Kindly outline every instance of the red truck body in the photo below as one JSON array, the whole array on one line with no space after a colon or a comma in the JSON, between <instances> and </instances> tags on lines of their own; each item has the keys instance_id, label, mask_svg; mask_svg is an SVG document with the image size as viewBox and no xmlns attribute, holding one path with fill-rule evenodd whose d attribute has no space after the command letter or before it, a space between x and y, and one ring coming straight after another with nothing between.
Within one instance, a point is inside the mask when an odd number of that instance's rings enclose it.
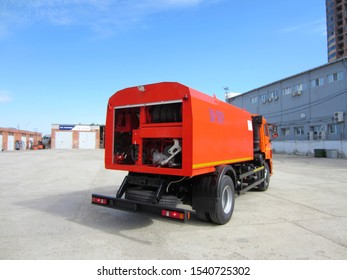
<instances>
[{"instance_id":1,"label":"red truck body","mask_svg":"<svg viewBox=\"0 0 347 280\"><path fill-rule=\"evenodd\" d=\"M219 184L229 185L233 209L233 193L245 191L251 188L267 189L269 177L272 172L272 152L268 126L264 117L252 115L248 112L178 83L169 82L126 88L115 93L108 101L105 134L105 165L106 169L123 170L130 172L119 189L116 200L110 199L113 208L125 208L113 204L139 200L136 206L145 202L157 207L163 197L173 196L192 206L203 220L211 220L216 223L223 224L231 218L222 219L214 212L212 204L218 204L219 196ZM99 203L95 194L93 203L111 207L107 203ZM205 188L212 190L205 192ZM124 194L129 197L122 198ZM154 194L153 198L149 193Z\"/></svg>"}]
</instances>

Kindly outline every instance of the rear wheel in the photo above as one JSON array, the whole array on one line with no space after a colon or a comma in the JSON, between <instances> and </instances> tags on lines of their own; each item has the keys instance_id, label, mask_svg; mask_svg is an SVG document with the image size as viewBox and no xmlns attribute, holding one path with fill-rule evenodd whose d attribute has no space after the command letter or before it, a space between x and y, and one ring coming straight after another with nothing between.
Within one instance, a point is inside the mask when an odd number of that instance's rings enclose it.
<instances>
[{"instance_id":1,"label":"rear wheel","mask_svg":"<svg viewBox=\"0 0 347 280\"><path fill-rule=\"evenodd\" d=\"M198 218L203 221L210 222L211 222L211 218L209 213L207 212L205 212L198 210L197 209L195 213Z\"/></svg>"},{"instance_id":2,"label":"rear wheel","mask_svg":"<svg viewBox=\"0 0 347 280\"><path fill-rule=\"evenodd\" d=\"M224 175L221 180L219 185L217 186L219 195L214 211L210 212L210 217L213 223L220 224L222 225L227 223L230 219L233 213L235 198L234 184L232 180L229 176L225 175Z\"/></svg>"}]
</instances>

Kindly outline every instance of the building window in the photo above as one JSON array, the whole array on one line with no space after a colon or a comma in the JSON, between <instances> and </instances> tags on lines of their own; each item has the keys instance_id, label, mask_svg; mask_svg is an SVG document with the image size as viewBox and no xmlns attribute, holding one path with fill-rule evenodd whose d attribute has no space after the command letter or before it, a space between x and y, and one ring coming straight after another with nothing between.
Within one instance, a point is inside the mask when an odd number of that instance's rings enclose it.
<instances>
[{"instance_id":1,"label":"building window","mask_svg":"<svg viewBox=\"0 0 347 280\"><path fill-rule=\"evenodd\" d=\"M282 90L284 96L285 95L292 94L292 88L291 87L287 87Z\"/></svg>"},{"instance_id":2,"label":"building window","mask_svg":"<svg viewBox=\"0 0 347 280\"><path fill-rule=\"evenodd\" d=\"M263 103L266 103L267 99L267 94L264 94L260 95L260 96Z\"/></svg>"},{"instance_id":3,"label":"building window","mask_svg":"<svg viewBox=\"0 0 347 280\"><path fill-rule=\"evenodd\" d=\"M310 140L314 140L325 139L326 137L326 127L321 125L316 125L318 126L310 126L309 139Z\"/></svg>"},{"instance_id":4,"label":"building window","mask_svg":"<svg viewBox=\"0 0 347 280\"><path fill-rule=\"evenodd\" d=\"M304 135L304 127L296 127L294 128L295 134L295 135L299 136L300 135Z\"/></svg>"},{"instance_id":5,"label":"building window","mask_svg":"<svg viewBox=\"0 0 347 280\"><path fill-rule=\"evenodd\" d=\"M258 103L258 97L256 96L257 97L252 97L251 99L251 103L254 104Z\"/></svg>"},{"instance_id":6,"label":"building window","mask_svg":"<svg viewBox=\"0 0 347 280\"><path fill-rule=\"evenodd\" d=\"M329 135L330 134L337 134L337 125L336 124L332 124L328 126Z\"/></svg>"},{"instance_id":7,"label":"building window","mask_svg":"<svg viewBox=\"0 0 347 280\"><path fill-rule=\"evenodd\" d=\"M314 132L316 134L320 131L322 130L322 126L320 125L316 125L318 126L312 126L310 127L310 131Z\"/></svg>"},{"instance_id":8,"label":"building window","mask_svg":"<svg viewBox=\"0 0 347 280\"><path fill-rule=\"evenodd\" d=\"M329 55L328 60L330 61L332 59L336 58L336 53L331 53L333 54Z\"/></svg>"},{"instance_id":9,"label":"building window","mask_svg":"<svg viewBox=\"0 0 347 280\"><path fill-rule=\"evenodd\" d=\"M322 86L324 83L324 78L322 77L320 78L314 79L310 81L310 84L312 88Z\"/></svg>"},{"instance_id":10,"label":"building window","mask_svg":"<svg viewBox=\"0 0 347 280\"><path fill-rule=\"evenodd\" d=\"M335 38L333 38L329 40L328 45L332 45L330 44L335 43Z\"/></svg>"},{"instance_id":11,"label":"building window","mask_svg":"<svg viewBox=\"0 0 347 280\"><path fill-rule=\"evenodd\" d=\"M277 100L279 99L279 91L277 90L275 91L274 92L274 99Z\"/></svg>"},{"instance_id":12,"label":"building window","mask_svg":"<svg viewBox=\"0 0 347 280\"><path fill-rule=\"evenodd\" d=\"M279 98L278 90L273 90L275 91L270 91L268 94L268 100L270 101L274 100L278 100Z\"/></svg>"},{"instance_id":13,"label":"building window","mask_svg":"<svg viewBox=\"0 0 347 280\"><path fill-rule=\"evenodd\" d=\"M301 95L303 92L303 87L304 89L303 84L304 83L300 83L294 86L293 87L293 96L297 95Z\"/></svg>"},{"instance_id":14,"label":"building window","mask_svg":"<svg viewBox=\"0 0 347 280\"><path fill-rule=\"evenodd\" d=\"M282 128L281 131L283 136L287 136L290 135L290 128Z\"/></svg>"},{"instance_id":15,"label":"building window","mask_svg":"<svg viewBox=\"0 0 347 280\"><path fill-rule=\"evenodd\" d=\"M328 75L328 82L331 83L345 79L344 78L344 76L342 70L341 72L339 72Z\"/></svg>"},{"instance_id":16,"label":"building window","mask_svg":"<svg viewBox=\"0 0 347 280\"><path fill-rule=\"evenodd\" d=\"M336 45L331 46L328 50L328 52L331 52L332 50L336 50Z\"/></svg>"}]
</instances>

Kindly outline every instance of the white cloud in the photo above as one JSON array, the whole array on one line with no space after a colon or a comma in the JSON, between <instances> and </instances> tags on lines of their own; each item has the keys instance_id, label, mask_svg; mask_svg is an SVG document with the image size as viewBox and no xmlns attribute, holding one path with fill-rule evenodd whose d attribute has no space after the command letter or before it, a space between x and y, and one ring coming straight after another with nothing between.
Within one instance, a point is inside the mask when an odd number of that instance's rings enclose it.
<instances>
[{"instance_id":1,"label":"white cloud","mask_svg":"<svg viewBox=\"0 0 347 280\"><path fill-rule=\"evenodd\" d=\"M6 91L0 90L0 104L3 103L7 103L11 101L12 99L10 93Z\"/></svg>"},{"instance_id":2,"label":"white cloud","mask_svg":"<svg viewBox=\"0 0 347 280\"><path fill-rule=\"evenodd\" d=\"M280 33L286 33L299 32L310 33L319 34L325 36L326 36L326 27L325 20L319 20L311 22L295 25L291 26L280 30Z\"/></svg>"},{"instance_id":3,"label":"white cloud","mask_svg":"<svg viewBox=\"0 0 347 280\"><path fill-rule=\"evenodd\" d=\"M44 22L60 26L65 25L75 25L84 26L96 30L104 28L116 29L133 22L138 22L150 14L172 9L183 9L190 8L205 3L213 3L217 0L44 0L18 0L14 1L10 0L2 0L0 7L0 16L1 20L0 27L0 37L15 27L16 28L29 25L35 22Z\"/></svg>"}]
</instances>

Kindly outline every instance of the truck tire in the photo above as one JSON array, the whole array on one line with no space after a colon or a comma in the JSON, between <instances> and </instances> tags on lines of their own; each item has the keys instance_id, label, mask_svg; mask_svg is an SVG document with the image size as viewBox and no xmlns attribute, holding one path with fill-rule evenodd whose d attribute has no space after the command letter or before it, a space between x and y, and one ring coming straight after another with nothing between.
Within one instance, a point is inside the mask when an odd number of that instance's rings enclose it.
<instances>
[{"instance_id":1,"label":"truck tire","mask_svg":"<svg viewBox=\"0 0 347 280\"><path fill-rule=\"evenodd\" d=\"M205 212L198 210L197 209L195 213L198 218L203 221L210 222L211 222L211 218L209 213L207 212Z\"/></svg>"},{"instance_id":2,"label":"truck tire","mask_svg":"<svg viewBox=\"0 0 347 280\"><path fill-rule=\"evenodd\" d=\"M141 202L145 203L149 203L153 204L153 201L155 201L156 192L153 191L141 190L128 189L125 195L125 199ZM176 207L179 202L178 198L172 195L168 195L164 194L158 203L160 205L168 207Z\"/></svg>"},{"instance_id":3,"label":"truck tire","mask_svg":"<svg viewBox=\"0 0 347 280\"><path fill-rule=\"evenodd\" d=\"M266 191L268 189L270 181L270 170L268 165L265 161L264 164L264 179L265 179L262 183L257 186L257 189L260 191Z\"/></svg>"},{"instance_id":4,"label":"truck tire","mask_svg":"<svg viewBox=\"0 0 347 280\"><path fill-rule=\"evenodd\" d=\"M219 185L217 187L219 196L217 200L214 211L210 212L210 217L213 223L222 225L227 223L230 219L233 213L235 199L235 195L234 184L232 180L229 176L225 175L224 175L220 181Z\"/></svg>"}]
</instances>

